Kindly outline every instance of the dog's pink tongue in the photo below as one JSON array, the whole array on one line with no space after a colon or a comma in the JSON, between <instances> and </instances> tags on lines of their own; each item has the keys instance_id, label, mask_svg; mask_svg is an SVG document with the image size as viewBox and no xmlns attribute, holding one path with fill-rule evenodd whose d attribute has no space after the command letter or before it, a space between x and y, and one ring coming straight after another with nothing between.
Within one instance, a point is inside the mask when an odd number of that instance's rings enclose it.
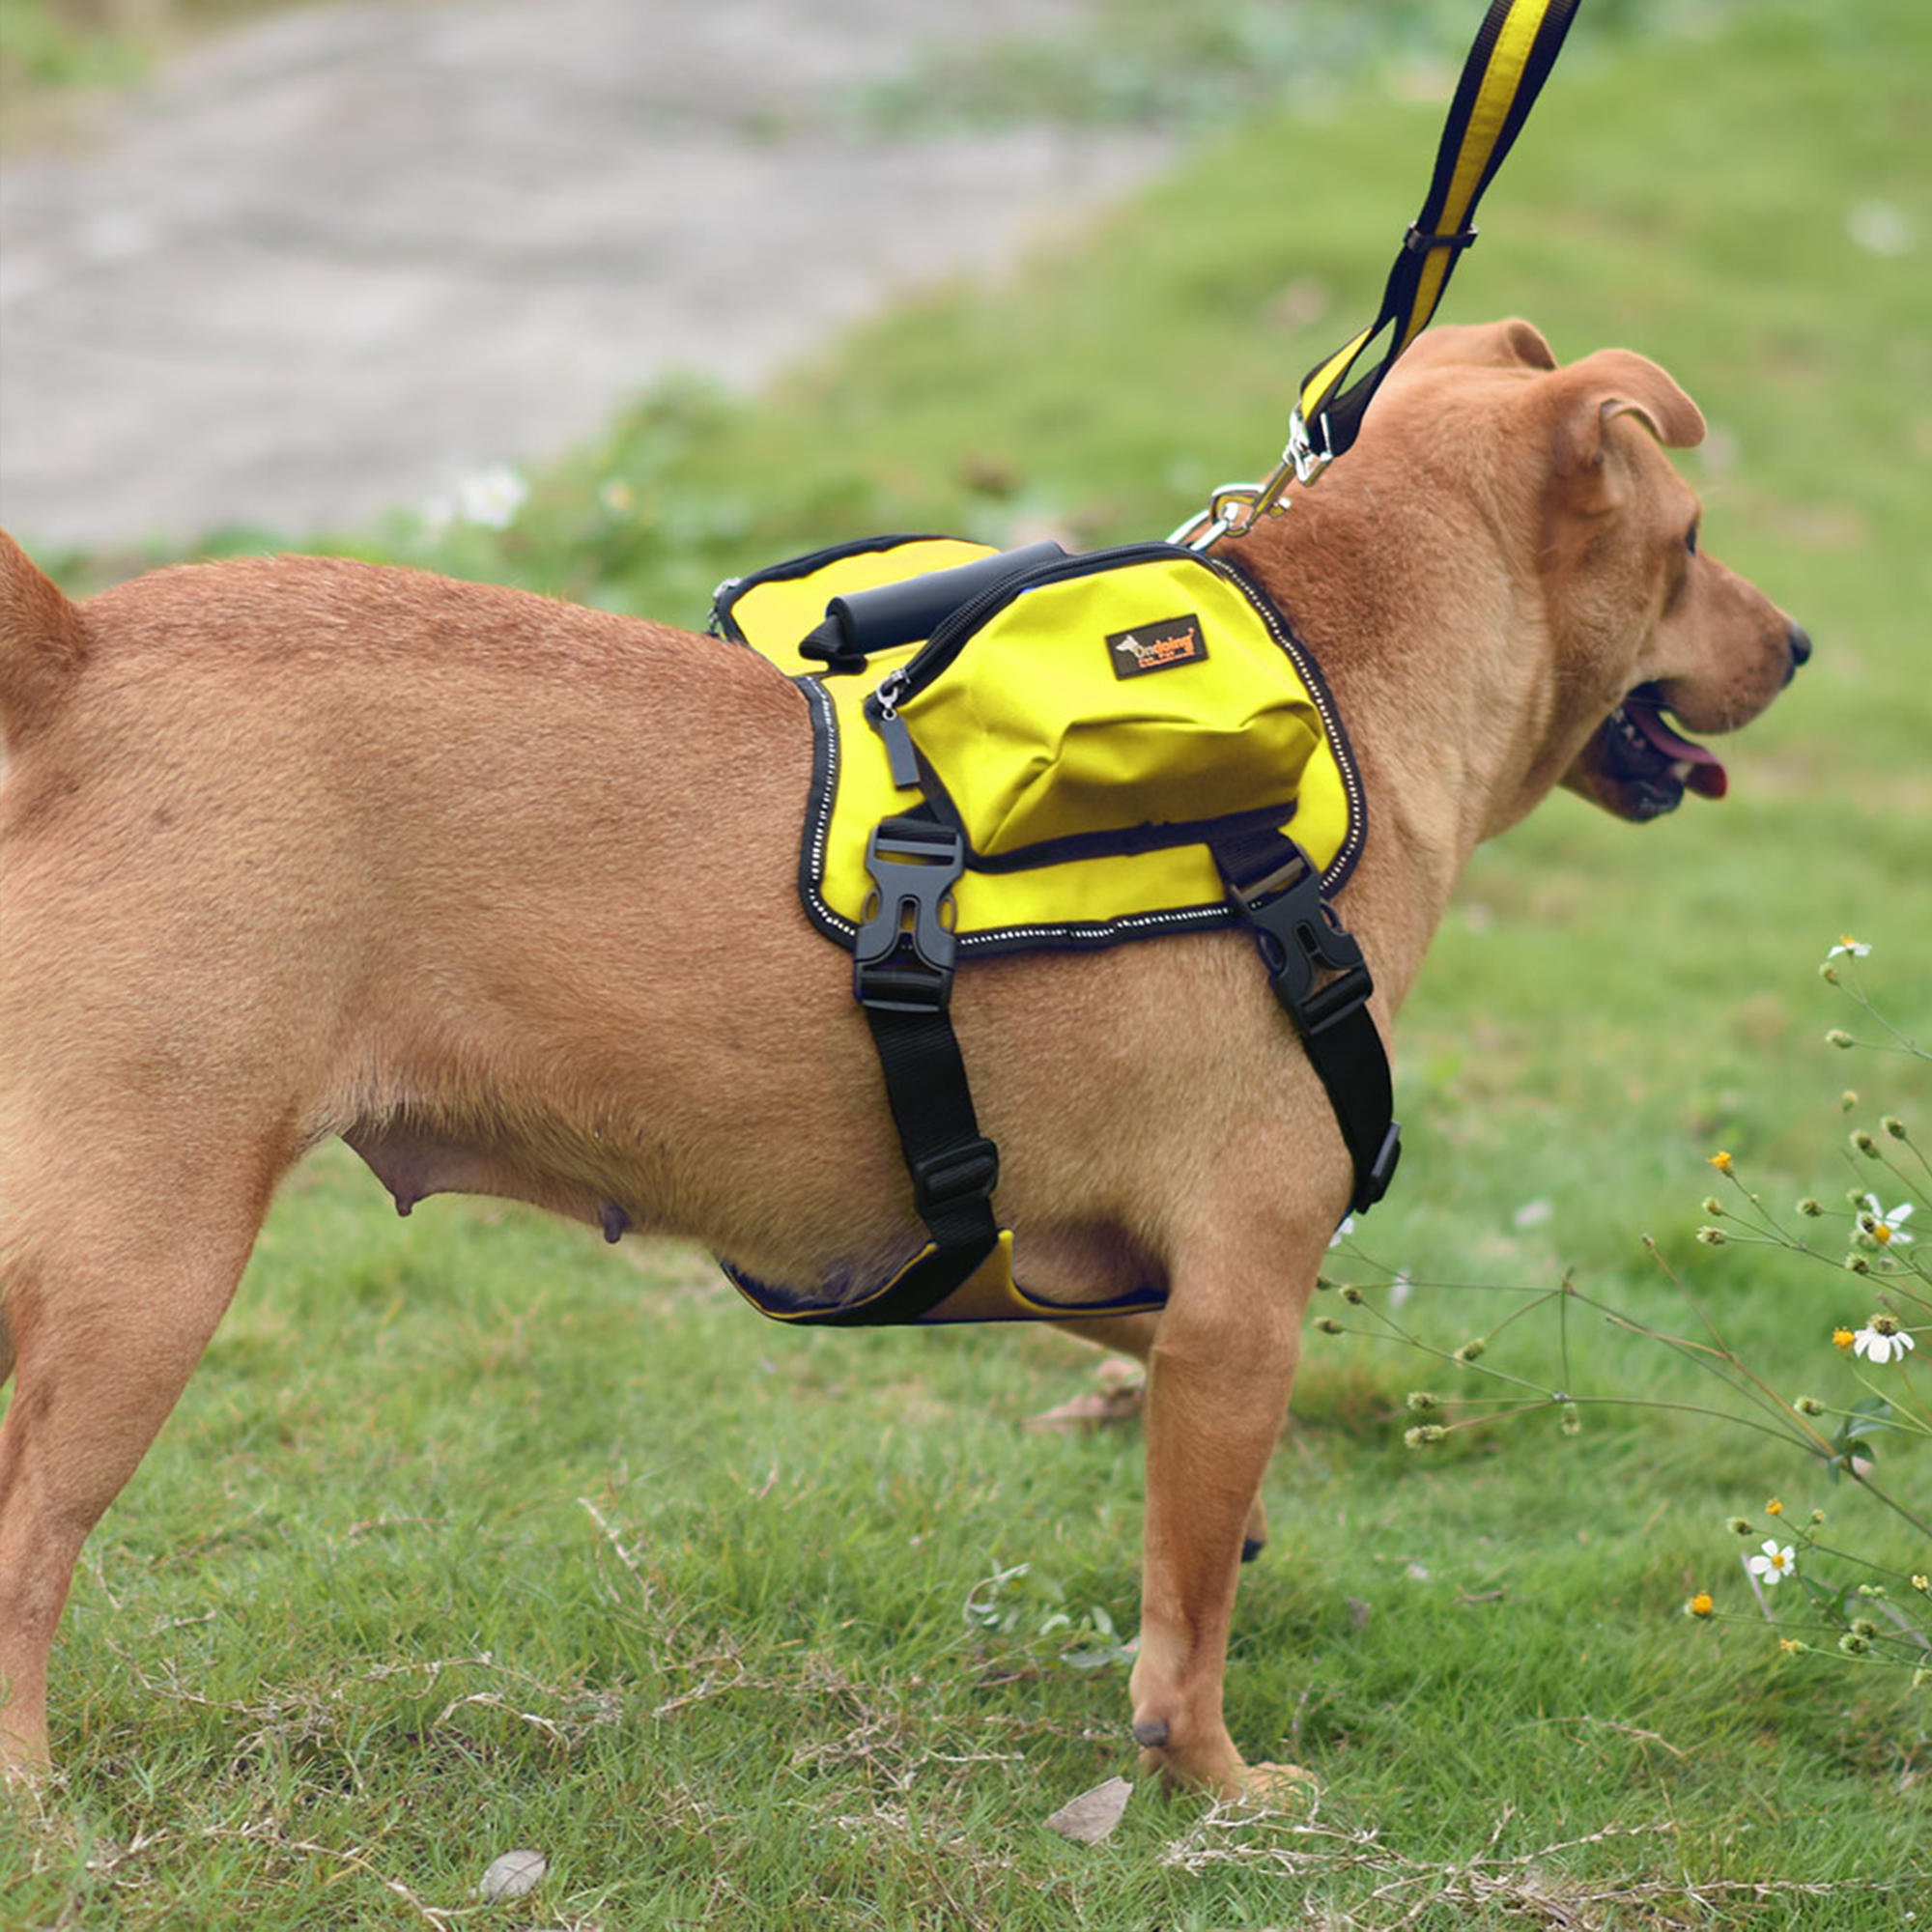
<instances>
[{"instance_id":1,"label":"dog's pink tongue","mask_svg":"<svg viewBox=\"0 0 1932 1932\"><path fill-rule=\"evenodd\" d=\"M1649 742L1672 761L1690 767L1679 775L1687 788L1713 800L1723 798L1727 790L1727 775L1720 761L1708 749L1678 734L1663 722L1659 705L1634 697L1626 699L1625 714Z\"/></svg>"}]
</instances>

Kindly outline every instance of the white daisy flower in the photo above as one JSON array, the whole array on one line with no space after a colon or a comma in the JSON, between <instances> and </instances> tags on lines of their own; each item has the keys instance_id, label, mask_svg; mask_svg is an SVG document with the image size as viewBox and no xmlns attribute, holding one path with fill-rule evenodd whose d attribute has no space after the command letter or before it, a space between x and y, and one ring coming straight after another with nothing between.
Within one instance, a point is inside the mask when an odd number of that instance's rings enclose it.
<instances>
[{"instance_id":1,"label":"white daisy flower","mask_svg":"<svg viewBox=\"0 0 1932 1932\"><path fill-rule=\"evenodd\" d=\"M1864 1204L1874 1223L1868 1231L1882 1245L1910 1245L1915 1237L1903 1231L1903 1224L1911 1218L1915 1210L1914 1204L1903 1204L1889 1210L1883 1209L1875 1194L1868 1192L1864 1197Z\"/></svg>"},{"instance_id":2,"label":"white daisy flower","mask_svg":"<svg viewBox=\"0 0 1932 1932\"><path fill-rule=\"evenodd\" d=\"M1767 1584L1776 1584L1786 1577L1795 1575L1794 1548L1789 1545L1780 1546L1774 1540L1767 1540L1762 1546L1762 1553L1747 1558L1747 1567L1751 1575Z\"/></svg>"},{"instance_id":3,"label":"white daisy flower","mask_svg":"<svg viewBox=\"0 0 1932 1932\"><path fill-rule=\"evenodd\" d=\"M1337 1248L1354 1233L1354 1219L1352 1214L1344 1216L1328 1245L1330 1250Z\"/></svg>"},{"instance_id":4,"label":"white daisy flower","mask_svg":"<svg viewBox=\"0 0 1932 1932\"><path fill-rule=\"evenodd\" d=\"M1846 955L1862 958L1869 955L1872 950L1869 944L1858 942L1852 935L1843 934L1836 945L1832 947L1827 956L1828 960Z\"/></svg>"},{"instance_id":5,"label":"white daisy flower","mask_svg":"<svg viewBox=\"0 0 1932 1932\"><path fill-rule=\"evenodd\" d=\"M1879 1366L1895 1359L1902 1361L1916 1347L1914 1335L1899 1326L1895 1316L1883 1315L1873 1317L1869 1324L1857 1332L1854 1338L1855 1352Z\"/></svg>"},{"instance_id":6,"label":"white daisy flower","mask_svg":"<svg viewBox=\"0 0 1932 1932\"><path fill-rule=\"evenodd\" d=\"M500 530L509 527L528 495L528 485L508 466L497 463L459 480L455 491L457 514L468 524Z\"/></svg>"}]
</instances>

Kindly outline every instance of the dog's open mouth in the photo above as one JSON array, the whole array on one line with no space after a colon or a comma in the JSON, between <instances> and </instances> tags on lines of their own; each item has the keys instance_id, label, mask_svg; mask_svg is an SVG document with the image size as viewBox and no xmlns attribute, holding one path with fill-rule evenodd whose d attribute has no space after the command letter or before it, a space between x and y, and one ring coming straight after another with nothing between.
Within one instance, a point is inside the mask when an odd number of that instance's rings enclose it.
<instances>
[{"instance_id":1,"label":"dog's open mouth","mask_svg":"<svg viewBox=\"0 0 1932 1932\"><path fill-rule=\"evenodd\" d=\"M1647 819L1674 810L1687 789L1713 800L1725 796L1728 779L1721 761L1707 748L1684 736L1664 722L1665 696L1655 684L1645 684L1633 691L1599 729L1594 749L1600 774L1616 794L1616 807L1627 818Z\"/></svg>"}]
</instances>

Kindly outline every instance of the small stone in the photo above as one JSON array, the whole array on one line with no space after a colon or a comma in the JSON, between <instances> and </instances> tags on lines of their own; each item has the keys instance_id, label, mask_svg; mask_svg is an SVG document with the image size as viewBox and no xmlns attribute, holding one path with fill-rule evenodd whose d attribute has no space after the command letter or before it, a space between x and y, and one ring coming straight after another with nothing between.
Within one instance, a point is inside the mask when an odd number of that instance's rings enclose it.
<instances>
[{"instance_id":1,"label":"small stone","mask_svg":"<svg viewBox=\"0 0 1932 1932\"><path fill-rule=\"evenodd\" d=\"M489 1865L476 1889L478 1896L486 1902L520 1898L534 1890L547 1873L547 1858L535 1850L516 1849L501 1855Z\"/></svg>"}]
</instances>

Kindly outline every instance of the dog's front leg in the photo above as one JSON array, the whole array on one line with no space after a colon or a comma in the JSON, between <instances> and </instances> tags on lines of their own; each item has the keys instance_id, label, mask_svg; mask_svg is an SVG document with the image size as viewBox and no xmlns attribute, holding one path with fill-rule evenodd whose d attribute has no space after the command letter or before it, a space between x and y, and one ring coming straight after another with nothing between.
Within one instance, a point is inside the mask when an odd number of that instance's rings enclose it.
<instances>
[{"instance_id":1,"label":"dog's front leg","mask_svg":"<svg viewBox=\"0 0 1932 1932\"><path fill-rule=\"evenodd\" d=\"M1063 1332L1109 1352L1129 1357L1150 1367L1160 1320L1151 1313L1085 1320L1068 1320L1055 1323ZM1264 1505L1257 1491L1244 1526L1241 1553L1243 1563L1260 1556L1268 1539Z\"/></svg>"},{"instance_id":2,"label":"dog's front leg","mask_svg":"<svg viewBox=\"0 0 1932 1932\"><path fill-rule=\"evenodd\" d=\"M1289 1766L1246 1766L1230 1737L1223 1716L1223 1680L1231 1621L1247 1526L1285 1415L1299 1350L1300 1313L1306 1296L1281 1281L1279 1248L1269 1266L1244 1262L1233 1245L1219 1242L1206 1262L1180 1273L1152 1343L1146 1422L1147 1495L1141 1642L1131 1681L1134 1731L1145 1771L1158 1770L1173 1783L1277 1803L1305 1775Z\"/></svg>"}]
</instances>

